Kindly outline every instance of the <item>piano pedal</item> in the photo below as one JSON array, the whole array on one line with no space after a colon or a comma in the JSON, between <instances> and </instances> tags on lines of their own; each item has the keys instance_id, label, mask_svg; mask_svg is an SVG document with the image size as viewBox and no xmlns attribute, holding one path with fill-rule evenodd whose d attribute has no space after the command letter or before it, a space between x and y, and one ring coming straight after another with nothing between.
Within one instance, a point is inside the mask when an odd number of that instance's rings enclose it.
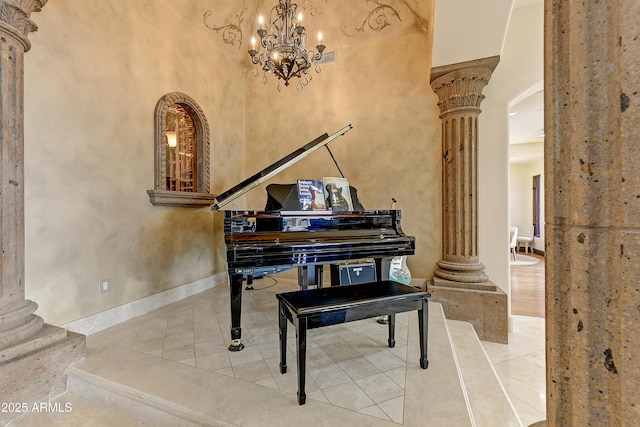
<instances>
[{"instance_id":1,"label":"piano pedal","mask_svg":"<svg viewBox=\"0 0 640 427\"><path fill-rule=\"evenodd\" d=\"M245 288L245 290L254 290L253 283L253 276L249 275L248 275L246 279L247 280L247 284Z\"/></svg>"},{"instance_id":2,"label":"piano pedal","mask_svg":"<svg viewBox=\"0 0 640 427\"><path fill-rule=\"evenodd\" d=\"M377 318L377 323L382 324L388 324L388 316L381 316Z\"/></svg>"},{"instance_id":3,"label":"piano pedal","mask_svg":"<svg viewBox=\"0 0 640 427\"><path fill-rule=\"evenodd\" d=\"M244 349L245 345L241 343L239 339L237 340L233 340L229 347L228 346L228 350L234 352L238 352Z\"/></svg>"}]
</instances>

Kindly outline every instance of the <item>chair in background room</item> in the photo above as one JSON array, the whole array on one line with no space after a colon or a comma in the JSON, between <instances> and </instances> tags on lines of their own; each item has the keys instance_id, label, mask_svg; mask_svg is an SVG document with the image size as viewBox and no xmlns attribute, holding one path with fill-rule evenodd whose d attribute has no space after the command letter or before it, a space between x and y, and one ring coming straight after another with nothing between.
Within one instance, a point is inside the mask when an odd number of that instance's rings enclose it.
<instances>
[{"instance_id":1,"label":"chair in background room","mask_svg":"<svg viewBox=\"0 0 640 427\"><path fill-rule=\"evenodd\" d=\"M533 252L533 244L534 236L533 238L534 229L533 224L530 228L530 238L529 236L525 236L519 235L517 238L517 249L518 251L521 246L523 246L525 250L525 254L531 252Z\"/></svg>"},{"instance_id":2,"label":"chair in background room","mask_svg":"<svg viewBox=\"0 0 640 427\"><path fill-rule=\"evenodd\" d=\"M510 236L510 251L514 261L516 261L517 260L516 255L517 248L518 234L518 228L516 227L511 227L509 228Z\"/></svg>"}]
</instances>

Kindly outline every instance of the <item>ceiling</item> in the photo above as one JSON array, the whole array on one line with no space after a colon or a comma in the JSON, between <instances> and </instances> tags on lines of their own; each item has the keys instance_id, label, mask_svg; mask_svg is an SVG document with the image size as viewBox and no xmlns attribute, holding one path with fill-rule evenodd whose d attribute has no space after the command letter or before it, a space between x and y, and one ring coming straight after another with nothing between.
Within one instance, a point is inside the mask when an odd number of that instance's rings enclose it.
<instances>
[{"instance_id":1,"label":"ceiling","mask_svg":"<svg viewBox=\"0 0 640 427\"><path fill-rule=\"evenodd\" d=\"M510 110L509 125L510 129L509 134L509 140L510 144L524 144L539 141L543 141L544 137L544 94L541 89L511 106Z\"/></svg>"}]
</instances>

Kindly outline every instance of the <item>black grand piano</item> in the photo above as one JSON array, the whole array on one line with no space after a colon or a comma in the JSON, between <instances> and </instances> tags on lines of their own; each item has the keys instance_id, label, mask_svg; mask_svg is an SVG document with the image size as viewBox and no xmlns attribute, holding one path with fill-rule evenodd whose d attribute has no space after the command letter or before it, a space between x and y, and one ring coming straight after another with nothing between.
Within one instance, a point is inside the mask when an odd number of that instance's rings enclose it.
<instances>
[{"instance_id":1,"label":"black grand piano","mask_svg":"<svg viewBox=\"0 0 640 427\"><path fill-rule=\"evenodd\" d=\"M365 210L359 202L356 189L351 187L354 211L300 211L298 205L296 184L271 184L267 187L268 199L265 211L224 211L224 225L230 292L231 318L231 340L230 351L240 351L245 347L241 342L241 303L243 280L247 280L249 288L253 278L298 267L298 277L301 287L305 288L311 284L321 288L323 266L328 264L334 267L339 263L349 260L371 258L375 260L378 281L382 278L382 259L391 257L413 255L415 251L415 238L404 234L401 227L401 212L397 210ZM217 196L212 209L219 209L320 148L325 147L338 167L340 174L344 176L328 146L330 142L343 135L353 127L349 125L331 135L324 134L242 182ZM337 284L337 269L331 268L332 284Z\"/></svg>"}]
</instances>

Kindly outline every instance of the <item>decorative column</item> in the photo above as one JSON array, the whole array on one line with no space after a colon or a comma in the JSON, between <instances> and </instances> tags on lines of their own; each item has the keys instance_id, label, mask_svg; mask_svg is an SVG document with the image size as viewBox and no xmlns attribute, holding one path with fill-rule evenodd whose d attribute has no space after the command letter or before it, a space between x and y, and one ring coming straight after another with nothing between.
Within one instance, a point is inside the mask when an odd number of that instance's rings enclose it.
<instances>
[{"instance_id":1,"label":"decorative column","mask_svg":"<svg viewBox=\"0 0 640 427\"><path fill-rule=\"evenodd\" d=\"M44 323L42 318L34 314L38 306L34 301L25 300L25 230L24 207L24 92L23 63L24 53L31 48L26 35L38 28L30 18L31 12L40 11L48 0L0 0L0 245L1 249L0 280L0 390L1 402L26 404L30 410L30 403L43 401L60 394L66 389L65 367L84 356L84 337ZM5 425L7 421L21 414L16 411L1 411L0 424Z\"/></svg>"},{"instance_id":2,"label":"decorative column","mask_svg":"<svg viewBox=\"0 0 640 427\"><path fill-rule=\"evenodd\" d=\"M32 11L39 11L45 1L23 1L26 7L28 3L32 10L27 10L21 5L7 0L0 3L0 178L0 245L2 249L0 281L0 350L35 335L42 328L44 321L33 313L37 310L37 304L31 301L25 300L24 261L25 232L24 227L24 173L23 148L24 136L23 123L24 119L23 106L23 55L31 47L27 37L28 32L36 30L36 26L28 17Z\"/></svg>"},{"instance_id":3,"label":"decorative column","mask_svg":"<svg viewBox=\"0 0 640 427\"><path fill-rule=\"evenodd\" d=\"M640 426L640 173L640 40L639 36L640 4L637 0L582 1L576 0L545 0L545 162L546 304L547 426Z\"/></svg>"},{"instance_id":4,"label":"decorative column","mask_svg":"<svg viewBox=\"0 0 640 427\"><path fill-rule=\"evenodd\" d=\"M478 178L477 174L478 132L478 117L481 112L480 105L484 97L482 92L499 61L499 56L487 58L434 68L431 74L431 87L438 96L442 122L442 148L443 152L442 173L442 205L443 223L442 234L443 254L434 273L434 279L430 288L434 301L442 302L447 318L471 321L480 339L506 343L508 335L507 300L505 293L490 281L484 270L485 266L479 261L478 246Z\"/></svg>"},{"instance_id":5,"label":"decorative column","mask_svg":"<svg viewBox=\"0 0 640 427\"><path fill-rule=\"evenodd\" d=\"M451 281L475 283L486 282L488 278L484 271L485 266L479 261L477 236L478 232L478 190L477 167L478 137L478 117L481 112L480 105L485 98L482 92L499 61L499 56L437 68L432 71L431 87L438 96L442 122L443 170L443 235L443 257L434 273L436 277Z\"/></svg>"}]
</instances>

